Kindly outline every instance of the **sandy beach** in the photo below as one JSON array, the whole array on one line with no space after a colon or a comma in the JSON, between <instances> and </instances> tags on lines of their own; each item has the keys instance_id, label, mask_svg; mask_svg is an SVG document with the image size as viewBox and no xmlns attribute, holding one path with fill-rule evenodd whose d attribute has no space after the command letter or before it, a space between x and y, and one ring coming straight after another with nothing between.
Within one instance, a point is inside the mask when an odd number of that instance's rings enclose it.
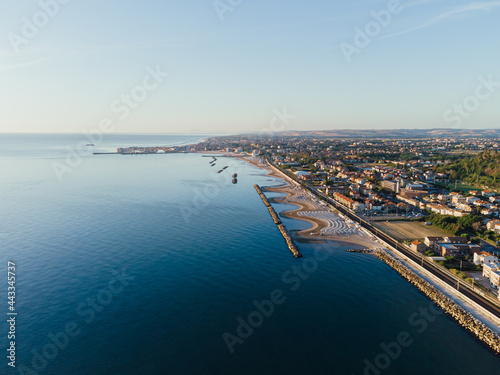
<instances>
[{"instance_id":1,"label":"sandy beach","mask_svg":"<svg viewBox=\"0 0 500 375\"><path fill-rule=\"evenodd\" d=\"M294 210L285 212L281 214L288 218L302 220L310 223L313 227L303 230L294 232L294 235L298 237L298 242L309 241L333 241L351 244L357 248L361 247L369 249L380 248L381 244L375 241L372 237L362 230L354 223L350 220L346 218L332 207L315 197L290 178L282 173L277 171L268 164L263 162L261 158L240 156L239 158L259 168L267 170L269 176L283 180L283 184L270 186L261 186L263 192L272 192L286 194L282 197L269 199L270 202L283 203L299 206Z\"/></svg>"}]
</instances>

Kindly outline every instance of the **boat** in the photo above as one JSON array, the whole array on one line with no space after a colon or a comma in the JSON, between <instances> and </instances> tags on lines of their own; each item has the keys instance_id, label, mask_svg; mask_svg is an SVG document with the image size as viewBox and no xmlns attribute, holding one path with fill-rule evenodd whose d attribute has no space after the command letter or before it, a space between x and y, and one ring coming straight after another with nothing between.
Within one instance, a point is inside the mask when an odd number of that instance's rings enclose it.
<instances>
[{"instance_id":1,"label":"boat","mask_svg":"<svg viewBox=\"0 0 500 375\"><path fill-rule=\"evenodd\" d=\"M237 184L238 181L237 178L233 178L232 182L233 184Z\"/></svg>"},{"instance_id":2,"label":"boat","mask_svg":"<svg viewBox=\"0 0 500 375\"><path fill-rule=\"evenodd\" d=\"M229 166L225 166L224 168L223 166L223 170L227 169L228 167Z\"/></svg>"},{"instance_id":3,"label":"boat","mask_svg":"<svg viewBox=\"0 0 500 375\"><path fill-rule=\"evenodd\" d=\"M237 173L235 173L231 176L234 178L237 178L238 174L237 176Z\"/></svg>"},{"instance_id":4,"label":"boat","mask_svg":"<svg viewBox=\"0 0 500 375\"><path fill-rule=\"evenodd\" d=\"M219 170L217 173L221 174L220 173L224 171L222 170Z\"/></svg>"}]
</instances>

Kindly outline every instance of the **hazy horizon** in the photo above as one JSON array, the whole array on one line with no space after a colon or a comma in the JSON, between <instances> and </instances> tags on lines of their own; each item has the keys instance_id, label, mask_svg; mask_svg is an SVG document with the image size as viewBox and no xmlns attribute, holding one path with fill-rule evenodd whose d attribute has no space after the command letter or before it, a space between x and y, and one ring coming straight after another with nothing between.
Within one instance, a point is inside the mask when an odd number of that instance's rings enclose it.
<instances>
[{"instance_id":1,"label":"hazy horizon","mask_svg":"<svg viewBox=\"0 0 500 375\"><path fill-rule=\"evenodd\" d=\"M273 135L292 133L307 133L322 132L349 131L354 130L362 132L377 131L416 131L427 130L431 131L444 130L451 130L450 128L442 127L440 128L367 128L351 129L347 128L323 129L311 129L307 130L295 129L289 129L279 132L273 132ZM201 136L235 136L240 135L265 134L258 131L240 132L231 133L225 132L162 132L124 132L114 131L111 133L102 133L104 137L109 134L126 135L178 135ZM84 133L87 131L92 133L92 129L88 130L83 129L82 131L75 131L71 132L59 131L44 132L36 131L0 131L0 134L42 134L46 135L53 134L61 134L76 135ZM458 131L479 131L498 130L498 128L486 128L462 128L456 130Z\"/></svg>"}]
</instances>

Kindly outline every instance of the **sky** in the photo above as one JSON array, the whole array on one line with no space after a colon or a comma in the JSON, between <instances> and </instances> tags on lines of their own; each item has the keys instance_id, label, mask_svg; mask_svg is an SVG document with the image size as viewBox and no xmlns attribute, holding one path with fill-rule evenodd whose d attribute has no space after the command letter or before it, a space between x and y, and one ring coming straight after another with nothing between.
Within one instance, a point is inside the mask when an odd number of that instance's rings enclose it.
<instances>
[{"instance_id":1,"label":"sky","mask_svg":"<svg viewBox=\"0 0 500 375\"><path fill-rule=\"evenodd\" d=\"M48 0L15 2L0 0L0 132L89 132L110 120L116 133L229 133L258 132L266 129L293 130L416 128L497 128L500 124L500 26L500 1L428 0L319 0L312 2L289 0L196 0L144 1Z\"/></svg>"}]
</instances>

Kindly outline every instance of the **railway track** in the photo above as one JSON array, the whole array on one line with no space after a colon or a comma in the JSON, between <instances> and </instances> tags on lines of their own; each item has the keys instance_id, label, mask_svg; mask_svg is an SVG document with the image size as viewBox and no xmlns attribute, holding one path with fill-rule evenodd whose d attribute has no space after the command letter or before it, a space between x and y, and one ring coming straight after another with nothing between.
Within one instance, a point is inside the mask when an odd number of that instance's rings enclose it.
<instances>
[{"instance_id":1,"label":"railway track","mask_svg":"<svg viewBox=\"0 0 500 375\"><path fill-rule=\"evenodd\" d=\"M500 318L500 306L477 294L466 284L458 283L455 279L443 271L424 260L419 256L406 248L396 240L386 234L373 226L330 198L325 196L311 188L307 187L311 192L322 199L326 200L342 213L352 220L360 224L365 229L388 244L407 257L419 264L428 271L452 287L457 288L463 294L478 304L497 317Z\"/></svg>"},{"instance_id":2,"label":"railway track","mask_svg":"<svg viewBox=\"0 0 500 375\"><path fill-rule=\"evenodd\" d=\"M421 265L425 269L449 285L455 288L464 295L500 319L500 305L495 303L473 291L470 286L457 280L428 261L406 248L396 240L356 215L338 202L299 181L296 181L303 187L319 198L326 201L350 219L362 226L366 230L382 240L410 259ZM287 175L291 179L296 179ZM276 168L271 162L270 164Z\"/></svg>"}]
</instances>

